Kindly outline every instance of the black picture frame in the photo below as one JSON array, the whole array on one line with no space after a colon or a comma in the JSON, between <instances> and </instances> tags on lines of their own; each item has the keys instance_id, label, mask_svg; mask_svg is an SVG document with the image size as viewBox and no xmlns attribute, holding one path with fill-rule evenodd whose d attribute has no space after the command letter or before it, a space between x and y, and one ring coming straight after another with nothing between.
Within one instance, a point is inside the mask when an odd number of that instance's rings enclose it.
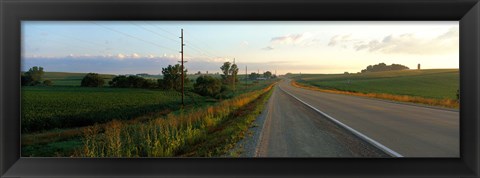
<instances>
[{"instance_id":1,"label":"black picture frame","mask_svg":"<svg viewBox=\"0 0 480 178\"><path fill-rule=\"evenodd\" d=\"M479 127L479 118L480 84L479 80L480 58L480 5L478 0L304 0L162 0L156 1L138 0L0 0L0 55L0 101L0 177L7 177L479 177ZM356 21L363 20L398 21L405 20L420 21L424 20L435 21L451 20L460 21L460 83L461 87L460 131L461 151L460 158L413 158L387 159L363 158L359 159L339 158L157 158L20 158L20 63L21 45L20 24L21 20L256 20L293 21L338 20L342 21L349 20Z\"/></svg>"}]
</instances>

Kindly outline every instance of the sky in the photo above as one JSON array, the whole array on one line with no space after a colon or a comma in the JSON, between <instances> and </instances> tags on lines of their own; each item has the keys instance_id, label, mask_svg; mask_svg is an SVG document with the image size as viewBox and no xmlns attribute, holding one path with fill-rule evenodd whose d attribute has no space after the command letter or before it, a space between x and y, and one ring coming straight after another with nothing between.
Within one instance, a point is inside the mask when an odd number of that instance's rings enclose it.
<instances>
[{"instance_id":1,"label":"sky","mask_svg":"<svg viewBox=\"0 0 480 178\"><path fill-rule=\"evenodd\" d=\"M42 66L46 72L90 72L106 74L136 74L141 73L160 74L163 67L176 64L180 61L181 44L180 40L181 29L184 29L184 54L185 66L189 73L204 72L218 73L223 62L235 60L242 75L248 67L248 73L270 71L279 75L287 73L322 73L327 74L348 72L353 73L358 72L367 66L383 62L389 65L393 63L404 65L413 69L420 63L423 69L444 68L459 68L459 21L397 21L393 22L367 21L255 21L22 21L22 72L34 66Z\"/></svg>"}]
</instances>

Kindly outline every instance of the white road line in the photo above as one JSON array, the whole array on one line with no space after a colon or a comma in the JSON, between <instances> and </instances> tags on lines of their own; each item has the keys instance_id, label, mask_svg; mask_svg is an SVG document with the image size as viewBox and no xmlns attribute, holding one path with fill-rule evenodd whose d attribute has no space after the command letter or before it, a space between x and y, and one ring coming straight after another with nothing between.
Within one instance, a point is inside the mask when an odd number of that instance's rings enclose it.
<instances>
[{"instance_id":1,"label":"white road line","mask_svg":"<svg viewBox=\"0 0 480 178\"><path fill-rule=\"evenodd\" d=\"M367 142L371 144L377 148L383 151L391 156L396 157L403 157L402 155L394 151L389 148L378 142L359 132L343 123L337 120L325 113L321 111L307 103L298 98L292 94L286 91L280 87L277 88L279 88L283 91L291 96L309 107L314 110L326 117L335 123L346 129L350 131L357 136Z\"/></svg>"}]
</instances>

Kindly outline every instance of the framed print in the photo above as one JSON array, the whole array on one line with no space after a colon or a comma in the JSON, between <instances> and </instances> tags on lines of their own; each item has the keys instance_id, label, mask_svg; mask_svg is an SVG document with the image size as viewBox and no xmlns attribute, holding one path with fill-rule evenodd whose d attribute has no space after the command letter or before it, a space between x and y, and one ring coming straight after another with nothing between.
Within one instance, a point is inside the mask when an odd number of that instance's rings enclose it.
<instances>
[{"instance_id":1,"label":"framed print","mask_svg":"<svg viewBox=\"0 0 480 178\"><path fill-rule=\"evenodd\" d=\"M479 9L478 1L340 1L105 1L6 1L1 1L1 125L1 177L96 177L188 176L193 177L259 177L263 176L286 177L369 177L373 176L402 177L479 177L478 155Z\"/></svg>"}]
</instances>

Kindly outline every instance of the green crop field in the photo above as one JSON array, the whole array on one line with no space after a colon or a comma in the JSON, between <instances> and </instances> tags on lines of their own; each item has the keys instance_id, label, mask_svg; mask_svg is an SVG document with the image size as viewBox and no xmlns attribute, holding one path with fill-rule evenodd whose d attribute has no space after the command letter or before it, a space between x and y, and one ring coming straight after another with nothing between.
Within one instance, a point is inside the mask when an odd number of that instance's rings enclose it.
<instances>
[{"instance_id":1,"label":"green crop field","mask_svg":"<svg viewBox=\"0 0 480 178\"><path fill-rule=\"evenodd\" d=\"M43 76L44 81L45 80L50 80L52 81L54 86L80 86L81 82L81 81L86 74L87 73L77 73L57 72L45 72ZM115 75L103 74L101 74L102 78L104 78L106 83L104 84L108 85L108 83L111 79L115 77Z\"/></svg>"},{"instance_id":2,"label":"green crop field","mask_svg":"<svg viewBox=\"0 0 480 178\"><path fill-rule=\"evenodd\" d=\"M82 126L105 122L114 119L124 120L149 113L166 109L178 109L181 101L179 92L173 91L165 91L141 89L133 89L111 88L104 87L99 88L67 87L54 86L50 87L22 87L22 131L29 132L39 131L57 128L66 128ZM198 98L202 96L191 94ZM186 101L191 102L191 100Z\"/></svg>"},{"instance_id":3,"label":"green crop field","mask_svg":"<svg viewBox=\"0 0 480 178\"><path fill-rule=\"evenodd\" d=\"M383 93L397 95L419 96L419 97L439 99L456 99L456 92L459 87L459 69L428 69L426 70L410 70L379 72L375 72L356 74L306 74L298 75L294 77L298 82L326 89L330 89L366 93Z\"/></svg>"},{"instance_id":4,"label":"green crop field","mask_svg":"<svg viewBox=\"0 0 480 178\"><path fill-rule=\"evenodd\" d=\"M89 127L96 123L107 123L113 120L125 120L124 124L138 124L162 117L167 114L178 114L180 111L180 93L173 91L168 91L145 89L111 88L110 87L88 88L73 86L30 86L22 88L22 156L71 156L77 150L83 148L82 138L84 126ZM222 100L200 96L188 91L185 99L186 105L185 110L197 110L210 107L231 99L230 98ZM255 83L249 82L248 88L242 84L238 84L235 92L231 91L228 95L235 98L245 93L253 92L261 90L279 80L268 80ZM132 123L126 120L132 120Z\"/></svg>"}]
</instances>

